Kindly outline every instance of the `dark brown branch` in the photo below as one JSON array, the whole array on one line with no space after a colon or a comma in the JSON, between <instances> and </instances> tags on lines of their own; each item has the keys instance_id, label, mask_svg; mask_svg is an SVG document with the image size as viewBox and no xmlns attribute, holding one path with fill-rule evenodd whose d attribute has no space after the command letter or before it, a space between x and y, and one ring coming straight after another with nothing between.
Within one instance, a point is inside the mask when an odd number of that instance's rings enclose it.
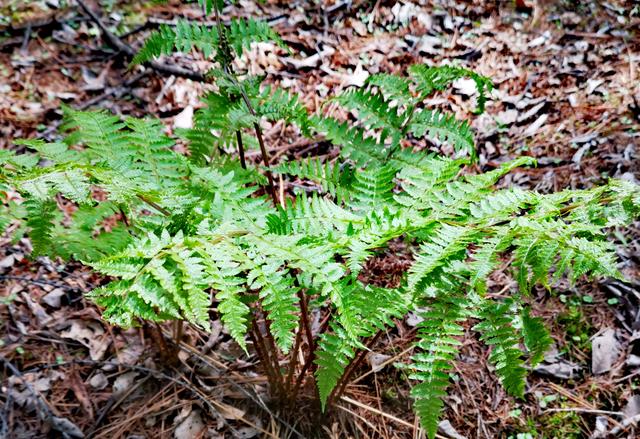
<instances>
[{"instance_id":1,"label":"dark brown branch","mask_svg":"<svg viewBox=\"0 0 640 439\"><path fill-rule=\"evenodd\" d=\"M78 4L81 8L100 29L108 45L130 57L134 57L137 53L133 48L117 36L111 32L95 13L85 4L83 0L77 0ZM156 61L151 61L144 64L161 73L183 77L197 81L203 82L206 76L200 73L174 66L167 65Z\"/></svg>"}]
</instances>

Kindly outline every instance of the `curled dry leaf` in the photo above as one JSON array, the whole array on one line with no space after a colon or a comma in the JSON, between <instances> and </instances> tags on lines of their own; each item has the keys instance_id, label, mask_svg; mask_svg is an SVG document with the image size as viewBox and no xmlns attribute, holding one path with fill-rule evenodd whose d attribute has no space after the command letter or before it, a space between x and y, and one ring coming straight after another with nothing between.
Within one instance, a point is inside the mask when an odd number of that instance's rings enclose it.
<instances>
[{"instance_id":1,"label":"curled dry leaf","mask_svg":"<svg viewBox=\"0 0 640 439\"><path fill-rule=\"evenodd\" d=\"M76 320L71 320L71 327L67 330L60 333L61 337L75 340L89 348L90 358L95 361L102 360L110 344L109 338L107 337L103 328L98 322L90 321Z\"/></svg>"}]
</instances>

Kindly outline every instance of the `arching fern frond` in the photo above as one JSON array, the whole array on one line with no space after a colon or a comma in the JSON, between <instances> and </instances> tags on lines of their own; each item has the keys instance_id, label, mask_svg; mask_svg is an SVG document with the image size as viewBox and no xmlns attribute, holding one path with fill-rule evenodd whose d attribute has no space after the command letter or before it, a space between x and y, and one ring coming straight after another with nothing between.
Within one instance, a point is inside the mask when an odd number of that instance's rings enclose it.
<instances>
[{"instance_id":1,"label":"arching fern frond","mask_svg":"<svg viewBox=\"0 0 640 439\"><path fill-rule=\"evenodd\" d=\"M523 397L524 393L526 372L524 366L523 353L519 347L520 337L512 322L512 302L509 300L503 303L496 302L489 300L484 300L481 305L480 316L482 321L473 328L480 333L480 339L493 348L488 359L494 364L496 371L505 390L516 397Z\"/></svg>"},{"instance_id":2,"label":"arching fern frond","mask_svg":"<svg viewBox=\"0 0 640 439\"><path fill-rule=\"evenodd\" d=\"M439 418L444 406L444 399L447 394L446 390L449 385L449 373L461 343L458 338L464 334L460 323L467 319L469 303L464 296L450 292L440 291L428 305L428 309L420 314L422 320L418 326L417 341L415 345L418 351L411 358L411 364L405 367L412 371L410 378L419 382L411 388L411 395L414 400L414 409L420 418L421 424L426 430L428 437L435 437L438 428Z\"/></svg>"},{"instance_id":3,"label":"arching fern frond","mask_svg":"<svg viewBox=\"0 0 640 439\"><path fill-rule=\"evenodd\" d=\"M426 135L432 138L451 144L457 152L467 152L472 158L476 155L474 138L469 125L466 121L459 121L455 119L455 116L442 113L436 110L422 110L414 114L413 118L408 126L408 131L416 137L420 138Z\"/></svg>"},{"instance_id":4,"label":"arching fern frond","mask_svg":"<svg viewBox=\"0 0 640 439\"><path fill-rule=\"evenodd\" d=\"M493 89L493 82L488 78L480 75L470 70L459 67L451 66L444 66L430 67L421 64L411 66L409 70L410 75L417 86L418 91L422 97L426 97L436 91L440 91L456 80L467 77L474 81L478 93L477 108L476 112L483 113L486 100L486 94Z\"/></svg>"}]
</instances>

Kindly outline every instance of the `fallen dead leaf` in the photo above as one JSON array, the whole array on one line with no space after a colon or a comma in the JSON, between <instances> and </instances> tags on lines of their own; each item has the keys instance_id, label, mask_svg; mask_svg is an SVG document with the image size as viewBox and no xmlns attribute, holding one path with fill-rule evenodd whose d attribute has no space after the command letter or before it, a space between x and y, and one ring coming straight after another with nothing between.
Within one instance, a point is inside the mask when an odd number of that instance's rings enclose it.
<instances>
[{"instance_id":1,"label":"fallen dead leaf","mask_svg":"<svg viewBox=\"0 0 640 439\"><path fill-rule=\"evenodd\" d=\"M594 337L592 341L592 372L596 375L604 373L609 371L618 359L620 351L620 345L616 337L616 331L612 328L607 328L600 334Z\"/></svg>"},{"instance_id":2,"label":"fallen dead leaf","mask_svg":"<svg viewBox=\"0 0 640 439\"><path fill-rule=\"evenodd\" d=\"M95 361L99 361L102 360L111 342L108 337L107 337L103 328L98 322L90 321L76 320L71 320L71 325L69 329L60 333L61 337L75 340L89 348L90 358Z\"/></svg>"},{"instance_id":3,"label":"fallen dead leaf","mask_svg":"<svg viewBox=\"0 0 640 439\"><path fill-rule=\"evenodd\" d=\"M177 426L174 431L174 439L192 439L196 437L201 434L204 430L205 426L202 420L199 410L192 410L186 418L181 422Z\"/></svg>"}]
</instances>

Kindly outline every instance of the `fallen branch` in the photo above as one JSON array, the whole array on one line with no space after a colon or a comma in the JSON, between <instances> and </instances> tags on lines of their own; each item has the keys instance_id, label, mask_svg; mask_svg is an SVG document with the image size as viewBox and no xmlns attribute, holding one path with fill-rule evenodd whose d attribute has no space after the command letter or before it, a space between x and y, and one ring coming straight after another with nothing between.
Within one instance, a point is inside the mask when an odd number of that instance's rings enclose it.
<instances>
[{"instance_id":1,"label":"fallen branch","mask_svg":"<svg viewBox=\"0 0 640 439\"><path fill-rule=\"evenodd\" d=\"M108 45L132 58L136 55L136 50L121 39L110 31L97 15L85 4L83 0L77 0L78 4L81 8L100 29ZM187 78L197 81L205 81L204 74L175 66L168 65L154 61L143 63L158 72Z\"/></svg>"}]
</instances>

